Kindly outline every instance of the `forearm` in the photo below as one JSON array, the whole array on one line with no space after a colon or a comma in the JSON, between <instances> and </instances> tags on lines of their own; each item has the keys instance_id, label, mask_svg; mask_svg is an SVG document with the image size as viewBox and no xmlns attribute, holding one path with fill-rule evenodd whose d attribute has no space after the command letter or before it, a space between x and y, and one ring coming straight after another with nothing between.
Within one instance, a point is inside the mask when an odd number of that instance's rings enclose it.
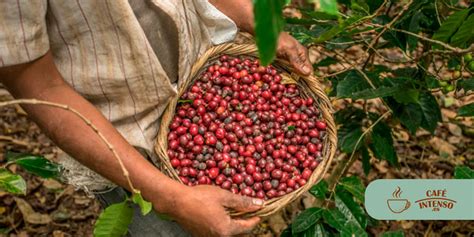
<instances>
[{"instance_id":1,"label":"forearm","mask_svg":"<svg viewBox=\"0 0 474 237\"><path fill-rule=\"evenodd\" d=\"M3 81L15 98L33 98L67 105L75 109L91 121L110 143L114 146L128 171L132 182L137 189L141 190L143 194L148 200L168 197L179 188L179 184L171 180L160 172L146 160L128 143L99 111L64 82L53 64L47 63L53 60L51 55L47 55L33 63L26 69L15 75L11 73L3 75L13 79ZM118 162L105 144L94 131L79 118L69 111L42 105L28 105L23 106L29 115L58 146L83 164L122 187L129 188L128 184Z\"/></svg>"},{"instance_id":2,"label":"forearm","mask_svg":"<svg viewBox=\"0 0 474 237\"><path fill-rule=\"evenodd\" d=\"M209 0L209 2L215 6L219 10L234 21L238 27L243 31L253 34L254 32L254 18L252 0Z\"/></svg>"}]
</instances>

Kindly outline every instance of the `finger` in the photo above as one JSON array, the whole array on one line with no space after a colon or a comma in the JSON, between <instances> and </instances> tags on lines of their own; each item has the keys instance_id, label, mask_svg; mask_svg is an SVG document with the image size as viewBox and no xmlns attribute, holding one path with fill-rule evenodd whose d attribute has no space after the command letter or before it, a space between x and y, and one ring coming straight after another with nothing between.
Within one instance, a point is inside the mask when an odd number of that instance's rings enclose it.
<instances>
[{"instance_id":1,"label":"finger","mask_svg":"<svg viewBox=\"0 0 474 237\"><path fill-rule=\"evenodd\" d=\"M293 60L290 60L290 62L295 69L300 73L304 75L309 75L312 71L312 67L310 61L309 63L309 59L307 51L302 45L298 45L296 55L293 55Z\"/></svg>"},{"instance_id":2,"label":"finger","mask_svg":"<svg viewBox=\"0 0 474 237\"><path fill-rule=\"evenodd\" d=\"M259 217L251 217L253 218L245 219L236 219L232 221L231 231L230 231L232 235L244 234L245 233L250 233L261 220L261 218Z\"/></svg>"},{"instance_id":3,"label":"finger","mask_svg":"<svg viewBox=\"0 0 474 237\"><path fill-rule=\"evenodd\" d=\"M306 75L308 74L307 69L306 67L304 72L303 69L303 67L305 62L304 57L302 57L298 49L296 47L295 49L287 52L287 56L289 61L291 65L297 72L301 74Z\"/></svg>"},{"instance_id":4,"label":"finger","mask_svg":"<svg viewBox=\"0 0 474 237\"><path fill-rule=\"evenodd\" d=\"M261 209L263 205L263 201L262 199L252 198L244 196L237 195L229 193L227 199L226 197L224 205L229 208L233 209L237 211L248 212L255 211Z\"/></svg>"},{"instance_id":5,"label":"finger","mask_svg":"<svg viewBox=\"0 0 474 237\"><path fill-rule=\"evenodd\" d=\"M307 49L304 46L300 45L300 57L301 57L303 62L302 71L304 75L308 75L312 73L313 69L312 65L309 59L309 53Z\"/></svg>"}]
</instances>

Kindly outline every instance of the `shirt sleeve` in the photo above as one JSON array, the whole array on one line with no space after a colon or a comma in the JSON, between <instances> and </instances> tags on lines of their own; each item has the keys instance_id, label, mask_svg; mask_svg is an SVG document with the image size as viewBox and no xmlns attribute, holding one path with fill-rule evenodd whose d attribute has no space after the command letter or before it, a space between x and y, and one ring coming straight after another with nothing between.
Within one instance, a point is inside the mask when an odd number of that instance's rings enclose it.
<instances>
[{"instance_id":1,"label":"shirt sleeve","mask_svg":"<svg viewBox=\"0 0 474 237\"><path fill-rule=\"evenodd\" d=\"M30 62L45 54L49 49L49 42L46 24L47 0L0 0L0 67L2 67Z\"/></svg>"},{"instance_id":2,"label":"shirt sleeve","mask_svg":"<svg viewBox=\"0 0 474 237\"><path fill-rule=\"evenodd\" d=\"M212 43L215 45L227 42L234 40L235 37L238 31L236 24L228 17L207 1L198 0L194 0L196 10L200 18L201 22L203 22L207 29Z\"/></svg>"}]
</instances>

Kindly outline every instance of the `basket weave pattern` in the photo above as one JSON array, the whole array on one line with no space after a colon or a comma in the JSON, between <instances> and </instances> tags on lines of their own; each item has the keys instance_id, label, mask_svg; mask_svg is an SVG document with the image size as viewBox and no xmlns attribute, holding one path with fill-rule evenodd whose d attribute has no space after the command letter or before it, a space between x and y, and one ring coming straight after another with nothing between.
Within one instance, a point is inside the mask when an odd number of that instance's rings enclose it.
<instances>
[{"instance_id":1,"label":"basket weave pattern","mask_svg":"<svg viewBox=\"0 0 474 237\"><path fill-rule=\"evenodd\" d=\"M328 98L321 88L319 81L313 76L304 77L295 74L287 61L278 59L272 64L277 68L284 71L282 74L282 83L296 83L303 93L302 96L308 96L312 97L320 110L322 119L326 122L327 126L326 133L323 143L322 159L319 165L313 172L307 183L298 189L286 195L265 201L263 208L253 213L230 213L234 216L267 216L276 212L300 196L323 178L335 154L337 142L336 129L333 118L333 110L330 102ZM245 56L258 57L257 49L255 45L251 44L239 44L229 43L216 46L206 51L192 67L190 79L183 82L178 86L178 93L170 102L163 114L157 139L155 150L161 163L161 170L170 177L180 182L177 171L172 167L167 153L169 125L173 119L178 100L200 74L203 68L207 67L208 62L218 59L220 55L225 54L233 56Z\"/></svg>"}]
</instances>

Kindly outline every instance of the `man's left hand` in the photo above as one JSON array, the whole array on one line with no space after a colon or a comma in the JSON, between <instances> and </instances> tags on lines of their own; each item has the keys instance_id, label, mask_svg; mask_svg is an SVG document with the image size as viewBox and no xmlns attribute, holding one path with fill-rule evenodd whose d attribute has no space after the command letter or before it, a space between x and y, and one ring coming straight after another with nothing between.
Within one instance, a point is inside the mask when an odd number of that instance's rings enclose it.
<instances>
[{"instance_id":1,"label":"man's left hand","mask_svg":"<svg viewBox=\"0 0 474 237\"><path fill-rule=\"evenodd\" d=\"M279 37L278 41L277 50L277 55L289 61L290 63L297 72L303 75L310 75L313 70L312 65L310 62L307 49L302 45L294 38L286 32L282 32Z\"/></svg>"}]
</instances>

